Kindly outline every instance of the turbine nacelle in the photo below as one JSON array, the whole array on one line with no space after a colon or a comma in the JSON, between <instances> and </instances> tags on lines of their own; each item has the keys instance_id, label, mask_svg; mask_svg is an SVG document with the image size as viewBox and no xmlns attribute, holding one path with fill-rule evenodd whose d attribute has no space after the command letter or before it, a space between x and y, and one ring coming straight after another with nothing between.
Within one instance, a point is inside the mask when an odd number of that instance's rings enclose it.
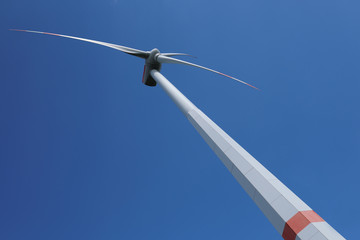
<instances>
[{"instance_id":1,"label":"turbine nacelle","mask_svg":"<svg viewBox=\"0 0 360 240\"><path fill-rule=\"evenodd\" d=\"M160 55L160 51L156 48L154 48L154 49L150 51L149 55L146 59L145 62L143 75L142 80L143 83L148 86L156 86L156 82L153 78L150 73L153 69L160 71L161 67L161 62L160 64L157 60L158 55Z\"/></svg>"}]
</instances>

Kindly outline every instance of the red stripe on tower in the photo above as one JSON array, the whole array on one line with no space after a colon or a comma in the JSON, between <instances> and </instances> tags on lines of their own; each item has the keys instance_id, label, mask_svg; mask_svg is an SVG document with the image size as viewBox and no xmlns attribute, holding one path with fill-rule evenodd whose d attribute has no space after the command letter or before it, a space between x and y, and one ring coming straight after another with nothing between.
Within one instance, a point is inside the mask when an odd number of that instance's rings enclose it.
<instances>
[{"instance_id":1,"label":"red stripe on tower","mask_svg":"<svg viewBox=\"0 0 360 240\"><path fill-rule=\"evenodd\" d=\"M311 223L314 222L324 222L324 220L316 213L312 210L308 210L310 211L302 211L297 213L290 219L286 222L283 232L282 237L286 240L295 240L298 233L300 232Z\"/></svg>"}]
</instances>

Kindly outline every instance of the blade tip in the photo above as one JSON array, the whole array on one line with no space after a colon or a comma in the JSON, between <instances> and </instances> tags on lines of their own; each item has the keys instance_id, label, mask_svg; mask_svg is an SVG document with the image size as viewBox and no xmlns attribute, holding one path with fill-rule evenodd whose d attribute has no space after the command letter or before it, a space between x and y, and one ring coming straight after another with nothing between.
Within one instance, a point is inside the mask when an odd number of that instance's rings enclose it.
<instances>
[{"instance_id":1,"label":"blade tip","mask_svg":"<svg viewBox=\"0 0 360 240\"><path fill-rule=\"evenodd\" d=\"M258 88L249 84L249 86L259 91L260 91L262 90Z\"/></svg>"}]
</instances>

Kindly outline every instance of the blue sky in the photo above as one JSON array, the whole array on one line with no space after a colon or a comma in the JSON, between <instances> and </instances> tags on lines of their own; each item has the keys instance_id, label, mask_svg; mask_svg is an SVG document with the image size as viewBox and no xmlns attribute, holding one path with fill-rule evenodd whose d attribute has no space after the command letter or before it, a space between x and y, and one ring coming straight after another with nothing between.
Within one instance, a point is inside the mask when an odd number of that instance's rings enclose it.
<instances>
[{"instance_id":1,"label":"blue sky","mask_svg":"<svg viewBox=\"0 0 360 240\"><path fill-rule=\"evenodd\" d=\"M10 28L28 29L66 34L148 50L157 47L163 52L185 52L199 57L189 60L239 78L259 87L259 91L209 72L181 65L163 65L162 73L191 100L346 238L353 240L360 224L359 216L360 118L359 108L360 2L353 0L290 1L286 0L221 1L109 0L93 1L6 0L0 3L1 60L0 103L0 238L9 240L28 239L130 239L282 239L160 87L150 88L141 84L143 61L108 48L78 41L28 33L10 32Z\"/></svg>"}]
</instances>

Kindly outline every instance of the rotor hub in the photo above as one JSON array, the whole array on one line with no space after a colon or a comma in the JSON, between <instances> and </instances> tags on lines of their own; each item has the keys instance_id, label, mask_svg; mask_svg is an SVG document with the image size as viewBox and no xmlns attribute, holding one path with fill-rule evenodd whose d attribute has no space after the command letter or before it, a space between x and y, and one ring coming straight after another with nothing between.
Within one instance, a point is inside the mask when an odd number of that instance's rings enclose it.
<instances>
[{"instance_id":1,"label":"rotor hub","mask_svg":"<svg viewBox=\"0 0 360 240\"><path fill-rule=\"evenodd\" d=\"M145 85L152 86L156 86L156 82L152 77L150 73L153 69L160 71L161 67L161 62L160 64L157 60L157 56L160 55L160 51L156 48L155 47L152 51L151 49L149 56L146 58L145 63L142 81Z\"/></svg>"}]
</instances>

